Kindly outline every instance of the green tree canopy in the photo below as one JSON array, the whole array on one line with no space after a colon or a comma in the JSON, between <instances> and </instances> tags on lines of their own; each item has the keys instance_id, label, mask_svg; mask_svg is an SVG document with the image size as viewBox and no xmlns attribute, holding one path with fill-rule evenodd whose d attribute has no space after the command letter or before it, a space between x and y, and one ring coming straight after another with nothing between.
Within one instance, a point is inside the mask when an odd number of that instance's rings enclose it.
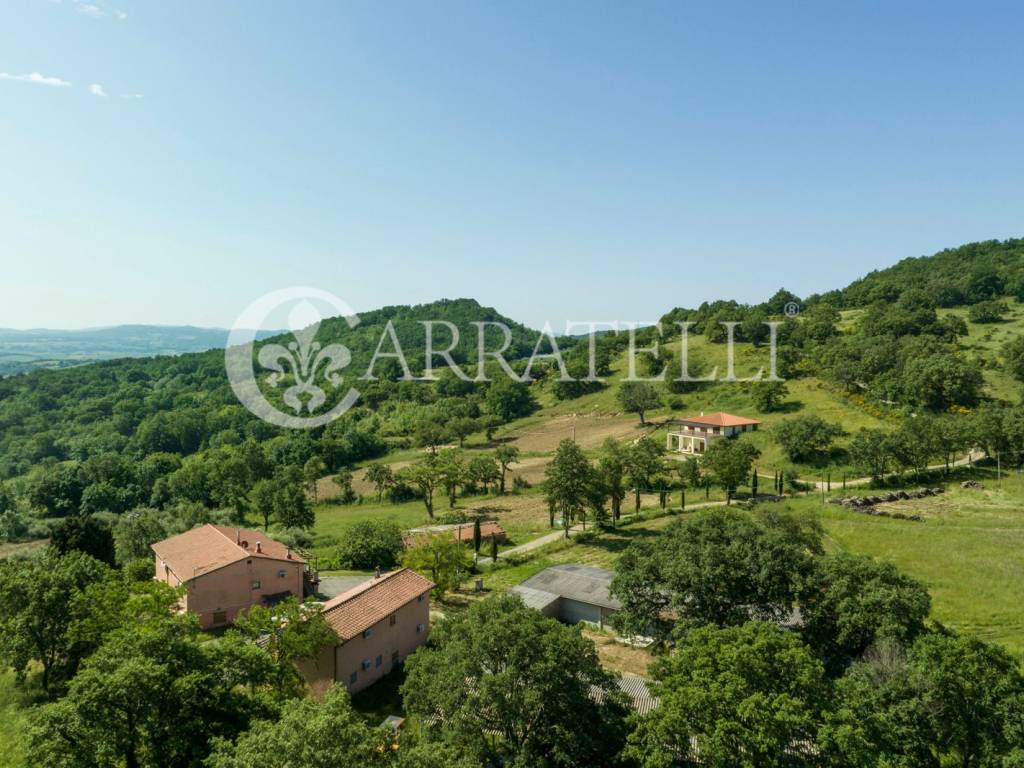
<instances>
[{"instance_id":1,"label":"green tree canopy","mask_svg":"<svg viewBox=\"0 0 1024 768\"><path fill-rule=\"evenodd\" d=\"M827 458L835 440L844 434L841 425L828 423L816 415L807 415L785 420L775 426L772 431L774 438L790 461L804 461Z\"/></svg>"},{"instance_id":2,"label":"green tree canopy","mask_svg":"<svg viewBox=\"0 0 1024 768\"><path fill-rule=\"evenodd\" d=\"M255 645L226 637L215 643L202 636L192 616L170 616L113 632L86 662L71 682L65 697L36 711L29 737L29 763L60 768L76 768L87 765L122 765L128 768L157 768L161 766L191 766L201 764L216 737L232 738L247 727L251 717L268 717L274 712L262 696L253 696L272 679L273 666L268 655Z\"/></svg>"},{"instance_id":3,"label":"green tree canopy","mask_svg":"<svg viewBox=\"0 0 1024 768\"><path fill-rule=\"evenodd\" d=\"M786 768L818 766L813 743L828 697L828 687L821 664L797 636L764 622L752 622L736 627L720 628L705 626L686 634L671 655L654 662L652 693L660 698L660 706L641 718L629 739L626 755L645 768L662 768L681 764L728 768Z\"/></svg>"},{"instance_id":4,"label":"green tree canopy","mask_svg":"<svg viewBox=\"0 0 1024 768\"><path fill-rule=\"evenodd\" d=\"M376 568L390 568L398 563L404 548L403 530L394 520L376 519L369 519L355 522L343 531L336 553L340 568L359 570L370 570Z\"/></svg>"},{"instance_id":5,"label":"green tree canopy","mask_svg":"<svg viewBox=\"0 0 1024 768\"><path fill-rule=\"evenodd\" d=\"M762 526L745 512L702 511L688 521L673 521L657 539L632 543L618 560L611 590L624 606L616 615L616 622L624 631L667 638L684 632L688 627L709 623L723 626L743 623L752 618L783 620L790 613L801 584L811 571L812 559L799 539L794 540L784 528Z\"/></svg>"},{"instance_id":6,"label":"green tree canopy","mask_svg":"<svg viewBox=\"0 0 1024 768\"><path fill-rule=\"evenodd\" d=\"M800 596L800 605L803 622L802 631L807 641L833 669L841 669L846 662L861 655L874 643L884 637L909 645L924 629L924 621L929 612L931 603L927 590L921 583L901 573L890 563L878 561L868 557L846 553L837 554L817 559L814 570Z\"/></svg>"},{"instance_id":7,"label":"green tree canopy","mask_svg":"<svg viewBox=\"0 0 1024 768\"><path fill-rule=\"evenodd\" d=\"M613 765L625 736L626 705L611 676L602 669L594 646L576 628L565 626L525 606L517 596L505 594L472 604L468 610L435 626L430 643L408 659L402 693L406 709L436 731L443 729L443 739L462 748L482 765L551 766ZM594 695L595 690L605 692L600 698Z\"/></svg>"},{"instance_id":8,"label":"green tree canopy","mask_svg":"<svg viewBox=\"0 0 1024 768\"><path fill-rule=\"evenodd\" d=\"M656 409L662 405L662 399L657 389L648 382L638 381L625 381L620 386L617 393L618 401L625 411L638 414L641 424L646 424L645 417L646 412Z\"/></svg>"},{"instance_id":9,"label":"green tree canopy","mask_svg":"<svg viewBox=\"0 0 1024 768\"><path fill-rule=\"evenodd\" d=\"M435 585L435 593L442 596L449 591L457 589L465 575L469 573L472 567L472 562L466 546L449 531L437 534L417 537L405 552L402 558L403 566L427 575Z\"/></svg>"},{"instance_id":10,"label":"green tree canopy","mask_svg":"<svg viewBox=\"0 0 1024 768\"><path fill-rule=\"evenodd\" d=\"M593 468L584 453L574 441L565 438L559 445L545 472L544 491L549 507L561 516L566 539L573 521L578 518L584 519L594 493L595 480Z\"/></svg>"},{"instance_id":11,"label":"green tree canopy","mask_svg":"<svg viewBox=\"0 0 1024 768\"><path fill-rule=\"evenodd\" d=\"M726 490L729 498L740 485L745 483L750 476L753 463L760 455L760 451L752 445L739 439L719 439L711 442L702 459L703 468L713 476L717 484Z\"/></svg>"},{"instance_id":12,"label":"green tree canopy","mask_svg":"<svg viewBox=\"0 0 1024 768\"><path fill-rule=\"evenodd\" d=\"M52 549L41 555L0 560L0 660L15 670L20 680L24 680L32 662L39 663L41 686L46 694L73 676L81 659L76 653L68 630L73 618L71 605L87 586L105 579L110 572L104 564L75 549L62 556Z\"/></svg>"}]
</instances>

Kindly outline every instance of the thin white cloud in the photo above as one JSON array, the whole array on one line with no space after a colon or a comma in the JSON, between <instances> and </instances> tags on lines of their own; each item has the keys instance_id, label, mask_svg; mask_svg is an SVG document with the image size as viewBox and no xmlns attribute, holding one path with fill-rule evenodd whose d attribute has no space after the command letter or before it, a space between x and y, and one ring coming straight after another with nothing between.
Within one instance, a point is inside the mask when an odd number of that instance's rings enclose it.
<instances>
[{"instance_id":1,"label":"thin white cloud","mask_svg":"<svg viewBox=\"0 0 1024 768\"><path fill-rule=\"evenodd\" d=\"M78 12L92 18L100 18L105 15L104 11L97 5L90 3L81 2L76 4Z\"/></svg>"},{"instance_id":2,"label":"thin white cloud","mask_svg":"<svg viewBox=\"0 0 1024 768\"><path fill-rule=\"evenodd\" d=\"M94 95L100 97L107 97L107 93L103 89L102 85L95 83L88 85L89 92Z\"/></svg>"},{"instance_id":3,"label":"thin white cloud","mask_svg":"<svg viewBox=\"0 0 1024 768\"><path fill-rule=\"evenodd\" d=\"M42 75L41 73L35 72L25 75L15 75L4 72L0 72L0 80L18 81L44 85L55 87L68 87L73 84L60 78Z\"/></svg>"},{"instance_id":4,"label":"thin white cloud","mask_svg":"<svg viewBox=\"0 0 1024 768\"><path fill-rule=\"evenodd\" d=\"M110 16L122 21L128 17L127 13L119 8L107 4L98 0L94 3L87 0L72 0L73 7L81 14L91 18L98 19Z\"/></svg>"},{"instance_id":5,"label":"thin white cloud","mask_svg":"<svg viewBox=\"0 0 1024 768\"><path fill-rule=\"evenodd\" d=\"M121 94L121 98L126 99L131 99L133 100L138 99L142 99L144 96L144 94L138 93L133 93L131 94Z\"/></svg>"}]
</instances>

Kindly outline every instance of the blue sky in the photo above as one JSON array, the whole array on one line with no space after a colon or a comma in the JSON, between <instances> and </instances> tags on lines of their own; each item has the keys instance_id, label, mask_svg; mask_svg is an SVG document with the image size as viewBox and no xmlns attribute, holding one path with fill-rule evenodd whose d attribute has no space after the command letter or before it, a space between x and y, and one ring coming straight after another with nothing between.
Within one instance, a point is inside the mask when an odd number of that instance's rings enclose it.
<instances>
[{"instance_id":1,"label":"blue sky","mask_svg":"<svg viewBox=\"0 0 1024 768\"><path fill-rule=\"evenodd\" d=\"M725 297L757 302L782 285L802 295L843 285L872 269L967 241L1024 234L1024 56L1019 38L1024 12L1019 3L586 3L548 2L283 3L3 0L0 14L0 327L77 327L142 322L228 326L247 303L269 290L309 284L336 293L358 310L469 295L531 325L575 319L653 320L672 306Z\"/></svg>"}]
</instances>

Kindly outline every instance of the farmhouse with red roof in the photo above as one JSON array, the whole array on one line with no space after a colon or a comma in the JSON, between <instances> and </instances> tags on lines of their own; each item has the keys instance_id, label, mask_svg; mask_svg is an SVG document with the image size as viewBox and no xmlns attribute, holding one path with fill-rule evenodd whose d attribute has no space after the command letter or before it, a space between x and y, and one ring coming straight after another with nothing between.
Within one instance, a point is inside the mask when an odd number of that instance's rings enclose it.
<instances>
[{"instance_id":1,"label":"farmhouse with red roof","mask_svg":"<svg viewBox=\"0 0 1024 768\"><path fill-rule=\"evenodd\" d=\"M717 412L705 415L702 411L699 416L673 420L666 439L666 448L670 451L692 455L702 455L707 449L710 442L718 439L734 437L744 432L756 431L761 422L756 420L721 412Z\"/></svg>"},{"instance_id":2,"label":"farmhouse with red roof","mask_svg":"<svg viewBox=\"0 0 1024 768\"><path fill-rule=\"evenodd\" d=\"M429 631L429 593L435 584L409 569L400 569L371 578L327 601L322 608L323 616L338 638L337 645L323 649L315 662L305 662L299 665L310 684L337 682L345 684L350 692L358 691L372 684L391 671L426 641Z\"/></svg>"},{"instance_id":3,"label":"farmhouse with red roof","mask_svg":"<svg viewBox=\"0 0 1024 768\"><path fill-rule=\"evenodd\" d=\"M270 605L292 594L300 599L304 596L305 560L287 546L268 537L266 533L233 527L207 524L151 545L155 558L154 578L175 587L184 585L187 591L182 599L182 609L198 615L202 627L206 629L230 624L240 611L257 604Z\"/></svg>"}]
</instances>

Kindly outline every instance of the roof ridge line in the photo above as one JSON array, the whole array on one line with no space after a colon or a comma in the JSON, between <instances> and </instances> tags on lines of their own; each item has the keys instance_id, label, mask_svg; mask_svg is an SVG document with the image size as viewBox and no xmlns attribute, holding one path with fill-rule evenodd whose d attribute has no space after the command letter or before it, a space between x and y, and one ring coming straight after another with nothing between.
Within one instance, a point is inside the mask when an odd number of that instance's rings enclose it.
<instances>
[{"instance_id":1,"label":"roof ridge line","mask_svg":"<svg viewBox=\"0 0 1024 768\"><path fill-rule=\"evenodd\" d=\"M324 603L322 610L326 610L333 609L346 603L358 597L363 594L372 587L385 582L393 577L411 569L402 567L387 573L382 573L380 577L372 576L366 580L335 596ZM352 593L348 598L344 597ZM331 604L335 600L339 601Z\"/></svg>"}]
</instances>

